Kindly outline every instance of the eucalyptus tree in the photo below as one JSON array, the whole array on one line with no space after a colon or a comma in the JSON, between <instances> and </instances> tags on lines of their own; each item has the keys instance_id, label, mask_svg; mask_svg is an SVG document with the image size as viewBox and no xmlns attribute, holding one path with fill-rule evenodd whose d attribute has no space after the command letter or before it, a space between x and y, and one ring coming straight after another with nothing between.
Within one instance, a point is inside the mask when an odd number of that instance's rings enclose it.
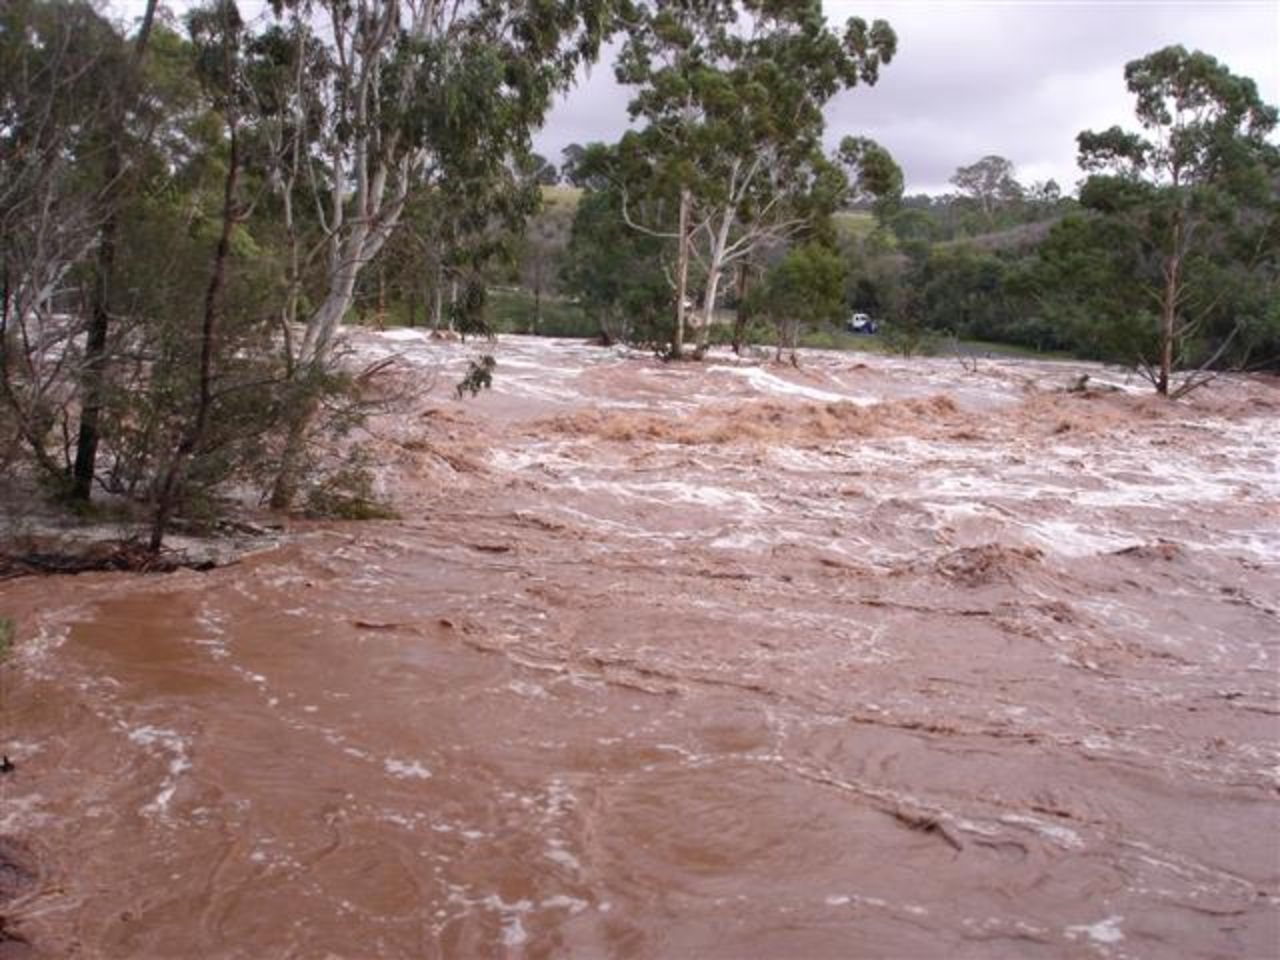
<instances>
[{"instance_id":1,"label":"eucalyptus tree","mask_svg":"<svg viewBox=\"0 0 1280 960\"><path fill-rule=\"evenodd\" d=\"M338 329L352 302L359 273L380 254L415 191L441 186L458 168L497 167L530 151L530 131L541 123L554 95L571 83L579 64L594 57L610 20L607 0L478 0L465 4L433 0L277 0L277 7L322 22L334 69L321 77L313 96L322 106L320 128L314 132L318 150L307 167L325 248L325 278L306 323L298 354L298 392L271 499L274 506L288 507L294 496L305 437L319 406L309 384L324 377Z\"/></svg>"},{"instance_id":2,"label":"eucalyptus tree","mask_svg":"<svg viewBox=\"0 0 1280 960\"><path fill-rule=\"evenodd\" d=\"M279 315L285 363L292 370L295 360L293 331L304 296L306 275L314 273L315 262L325 248L318 230L318 208L308 194L316 181L316 164L323 166L323 157L317 157L319 132L324 128L324 107L319 94L336 66L311 20L295 7L287 16L257 32L246 31L240 81L249 123L244 131L244 150L250 163L260 169L270 188L270 195L259 199L259 231L278 235L283 257L283 294Z\"/></svg>"},{"instance_id":3,"label":"eucalyptus tree","mask_svg":"<svg viewBox=\"0 0 1280 960\"><path fill-rule=\"evenodd\" d=\"M971 164L957 168L949 182L977 205L988 227L992 226L997 210L1022 200L1024 192L1016 178L1014 164L1002 156L988 155Z\"/></svg>"},{"instance_id":4,"label":"eucalyptus tree","mask_svg":"<svg viewBox=\"0 0 1280 960\"><path fill-rule=\"evenodd\" d=\"M1186 347L1233 284L1203 282L1207 277L1235 269L1241 281L1267 274L1271 293L1259 299L1255 318L1242 317L1203 362L1202 370L1217 362L1229 346L1242 319L1275 324L1276 273L1280 247L1280 151L1269 138L1277 124L1277 109L1262 102L1253 80L1232 74L1226 66L1207 54L1172 45L1125 65L1126 84L1136 100L1136 117L1144 133L1128 132L1116 126L1102 132L1082 132L1078 138L1080 167L1092 174L1080 193L1082 204L1123 225L1141 253L1142 273L1137 279L1146 289L1155 312L1153 356L1142 350L1137 361L1160 395L1179 395L1205 381L1195 372L1174 386L1174 371L1187 360Z\"/></svg>"},{"instance_id":5,"label":"eucalyptus tree","mask_svg":"<svg viewBox=\"0 0 1280 960\"><path fill-rule=\"evenodd\" d=\"M84 330L69 314L66 304L76 282L75 271L93 255L106 213L101 179L95 175L103 166L104 138L128 56L124 44L109 23L87 3L15 0L0 7L0 401L13 436L25 447L45 478L64 482L70 469L66 451L60 457L53 448L54 431L70 433L79 352L73 346Z\"/></svg>"},{"instance_id":6,"label":"eucalyptus tree","mask_svg":"<svg viewBox=\"0 0 1280 960\"><path fill-rule=\"evenodd\" d=\"M622 215L623 192L615 172L617 149L603 144L593 144L566 151L565 178L583 187L583 193L576 207L562 269L563 284L578 299L589 318L597 324L602 342L607 345L617 342L630 342L637 331L655 327L667 314L671 296L663 239L627 227ZM648 222L661 222L661 215L651 198L639 202Z\"/></svg>"},{"instance_id":7,"label":"eucalyptus tree","mask_svg":"<svg viewBox=\"0 0 1280 960\"><path fill-rule=\"evenodd\" d=\"M193 46L196 74L205 90L209 107L221 119L225 132L226 150L217 234L202 302L197 358L191 381L193 396L181 406L173 446L161 454L162 464L153 483L154 510L148 547L153 551L159 551L175 507L182 498L193 462L197 462L203 453L218 404L215 388L226 387L226 372L217 368L220 360L234 362L223 348L226 292L233 231L246 215L240 193L244 165L242 123L249 104L244 68L245 25L235 0L210 0L206 5L193 9L186 18ZM152 380L160 375L154 370Z\"/></svg>"},{"instance_id":8,"label":"eucalyptus tree","mask_svg":"<svg viewBox=\"0 0 1280 960\"><path fill-rule=\"evenodd\" d=\"M648 167L642 180L675 195L674 225L645 223L631 215L629 195L623 213L634 227L675 240L675 326L671 354L683 353L690 264L695 260L705 276L698 345L704 348L725 271L764 245L780 243L803 231L819 208L834 204L844 186L842 174L822 153L823 108L837 93L860 83L873 84L896 51L896 36L886 22L851 18L839 35L827 25L819 0L780 4L761 0L692 0L684 3L642 2L630 13L627 38L615 68L619 82L637 89L628 110L644 126L622 144L632 156L631 168Z\"/></svg>"},{"instance_id":9,"label":"eucalyptus tree","mask_svg":"<svg viewBox=\"0 0 1280 960\"><path fill-rule=\"evenodd\" d=\"M111 90L104 129L106 144L105 158L101 168L101 201L104 213L97 243L89 321L87 327L80 399L81 406L71 491L73 497L82 500L90 499L100 435L99 426L105 383L108 338L113 314L114 280L119 214L129 182L125 156L130 135L130 123L139 124L140 89L143 82L142 70L155 18L157 0L147 0L140 27L134 39L132 56L128 69L122 70Z\"/></svg>"},{"instance_id":10,"label":"eucalyptus tree","mask_svg":"<svg viewBox=\"0 0 1280 960\"><path fill-rule=\"evenodd\" d=\"M837 156L849 176L849 191L844 200L848 204L869 203L880 227L886 226L890 218L898 212L902 203L904 180L901 168L886 149L869 138L848 136L841 141Z\"/></svg>"}]
</instances>

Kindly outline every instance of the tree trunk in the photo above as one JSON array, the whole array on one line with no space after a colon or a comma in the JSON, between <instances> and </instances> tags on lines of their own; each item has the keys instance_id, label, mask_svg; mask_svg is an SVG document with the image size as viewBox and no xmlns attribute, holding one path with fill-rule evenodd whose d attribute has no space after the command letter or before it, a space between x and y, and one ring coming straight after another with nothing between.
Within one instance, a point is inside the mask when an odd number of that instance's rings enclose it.
<instances>
[{"instance_id":1,"label":"tree trunk","mask_svg":"<svg viewBox=\"0 0 1280 960\"><path fill-rule=\"evenodd\" d=\"M327 295L309 321L300 354L301 397L297 400L299 413L289 425L279 467L269 501L272 509L287 510L291 506L297 489L305 437L320 406L315 395L314 378L323 372L329 356L329 346L354 297L354 289L361 261L354 251L362 249L365 232L359 229L341 248L339 269L332 278Z\"/></svg>"},{"instance_id":2,"label":"tree trunk","mask_svg":"<svg viewBox=\"0 0 1280 960\"><path fill-rule=\"evenodd\" d=\"M733 348L735 355L741 355L745 340L746 326L750 318L745 303L749 290L749 270L746 262L741 262L738 269L736 294L737 302L733 333Z\"/></svg>"},{"instance_id":3,"label":"tree trunk","mask_svg":"<svg viewBox=\"0 0 1280 960\"><path fill-rule=\"evenodd\" d=\"M108 212L102 226L93 279L93 289L81 381L81 407L75 458L72 473L71 499L85 501L90 500L100 436L100 423L106 359L106 347L110 324L109 292L114 270L118 218L113 210ZM111 184L118 180L120 168L120 150L114 145L109 151L105 163L105 177Z\"/></svg>"},{"instance_id":4,"label":"tree trunk","mask_svg":"<svg viewBox=\"0 0 1280 960\"><path fill-rule=\"evenodd\" d=\"M697 334L697 354L700 358L708 348L710 334L715 318L715 307L718 297L718 288L723 272L721 268L714 266L708 276L707 288L704 295L703 313L701 325Z\"/></svg>"},{"instance_id":5,"label":"tree trunk","mask_svg":"<svg viewBox=\"0 0 1280 960\"><path fill-rule=\"evenodd\" d=\"M380 265L378 275L377 329L381 330L385 330L386 314L385 265Z\"/></svg>"},{"instance_id":6,"label":"tree trunk","mask_svg":"<svg viewBox=\"0 0 1280 960\"><path fill-rule=\"evenodd\" d=\"M729 238L729 232L734 220L733 213L725 211L720 226L714 237L714 246L710 253L706 288L704 296L702 321L697 340L697 353L700 358L708 348L711 329L715 319L715 309L718 298L719 288L725 268L724 260Z\"/></svg>"},{"instance_id":7,"label":"tree trunk","mask_svg":"<svg viewBox=\"0 0 1280 960\"><path fill-rule=\"evenodd\" d=\"M439 335L443 324L443 302L444 272L442 263L436 263L436 274L432 290L431 309L431 325L434 332Z\"/></svg>"},{"instance_id":8,"label":"tree trunk","mask_svg":"<svg viewBox=\"0 0 1280 960\"><path fill-rule=\"evenodd\" d=\"M687 188L682 188L680 195L679 214L675 325L673 340L671 346L671 358L682 359L683 351L690 244L689 225L691 202L691 191Z\"/></svg>"},{"instance_id":9,"label":"tree trunk","mask_svg":"<svg viewBox=\"0 0 1280 960\"><path fill-rule=\"evenodd\" d=\"M103 170L102 201L106 211L95 265L92 302L86 339L85 356L80 388L81 410L70 495L74 500L90 500L99 443L107 342L110 325L110 297L114 274L118 219L117 211L123 162L123 143L126 105L118 97L113 103L109 124L109 144ZM137 72L146 53L158 0L147 0L142 24L135 42L132 69Z\"/></svg>"},{"instance_id":10,"label":"tree trunk","mask_svg":"<svg viewBox=\"0 0 1280 960\"><path fill-rule=\"evenodd\" d=\"M1178 212L1174 218L1173 249L1165 264L1165 285L1162 297L1161 332L1159 367L1156 388L1159 395L1168 397L1172 370L1174 347L1177 334L1177 303L1180 291L1180 267L1183 232L1182 216Z\"/></svg>"}]
</instances>

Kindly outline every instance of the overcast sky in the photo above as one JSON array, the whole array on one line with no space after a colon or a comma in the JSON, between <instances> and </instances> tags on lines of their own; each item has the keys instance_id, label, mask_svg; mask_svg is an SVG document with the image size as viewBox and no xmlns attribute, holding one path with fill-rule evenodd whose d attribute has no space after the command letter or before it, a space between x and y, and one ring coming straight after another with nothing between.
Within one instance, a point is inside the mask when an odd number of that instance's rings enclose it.
<instances>
[{"instance_id":1,"label":"overcast sky","mask_svg":"<svg viewBox=\"0 0 1280 960\"><path fill-rule=\"evenodd\" d=\"M900 50L875 87L860 87L839 96L828 108L828 141L833 147L844 134L869 135L887 146L905 170L908 192L948 190L947 180L957 167L993 153L1012 160L1023 183L1053 178L1070 191L1081 176L1075 165L1075 136L1080 130L1133 125L1132 102L1123 82L1124 63L1175 42L1213 54L1235 72L1255 79L1266 102L1280 104L1280 0L1202 0L1195 2L1119 0L823 0L833 28L851 16L887 19L898 34ZM612 48L551 113L546 127L535 136L535 147L555 163L567 143L616 139L626 127L628 92L613 83ZM144 0L114 0L111 6L122 12L140 12ZM241 0L245 8L261 7L260 0ZM170 0L170 7L186 8L186 0Z\"/></svg>"},{"instance_id":2,"label":"overcast sky","mask_svg":"<svg viewBox=\"0 0 1280 960\"><path fill-rule=\"evenodd\" d=\"M1198 2L1059 2L942 0L825 0L826 14L834 27L851 16L888 19L899 37L898 53L875 87L859 87L836 98L828 109L828 143L833 146L847 134L869 135L888 147L905 171L908 192L943 192L954 169L993 152L1013 160L1022 183L1053 178L1067 191L1081 177L1075 163L1075 135L1083 129L1103 129L1117 123L1133 127L1132 99L1123 85L1124 63L1175 42L1213 54L1234 72L1254 78L1266 102L1280 103L1280 2L1269 0ZM615 139L625 127L628 92L614 84L607 56L557 107L535 140L538 150L555 161L567 143Z\"/></svg>"}]
</instances>

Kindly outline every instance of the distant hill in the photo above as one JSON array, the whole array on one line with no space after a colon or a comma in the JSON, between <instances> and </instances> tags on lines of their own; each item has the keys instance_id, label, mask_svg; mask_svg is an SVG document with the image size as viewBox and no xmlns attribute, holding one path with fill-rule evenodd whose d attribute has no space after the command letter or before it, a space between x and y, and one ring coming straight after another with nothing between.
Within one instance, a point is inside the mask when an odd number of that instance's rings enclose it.
<instances>
[{"instance_id":1,"label":"distant hill","mask_svg":"<svg viewBox=\"0 0 1280 960\"><path fill-rule=\"evenodd\" d=\"M987 252L1013 251L1018 252L1026 251L1040 244L1055 224L1061 219L1061 214L1048 219L1019 225L1000 230L938 243L937 247L944 248L965 245Z\"/></svg>"}]
</instances>

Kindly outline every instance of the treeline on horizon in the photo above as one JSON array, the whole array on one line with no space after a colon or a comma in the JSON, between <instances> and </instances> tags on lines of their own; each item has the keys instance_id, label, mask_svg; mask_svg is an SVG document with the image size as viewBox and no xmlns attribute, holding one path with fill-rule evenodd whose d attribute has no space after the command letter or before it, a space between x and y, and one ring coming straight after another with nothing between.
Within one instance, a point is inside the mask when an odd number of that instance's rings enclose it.
<instances>
[{"instance_id":1,"label":"treeline on horizon","mask_svg":"<svg viewBox=\"0 0 1280 960\"><path fill-rule=\"evenodd\" d=\"M479 337L514 327L649 344L668 359L698 358L715 342L773 341L780 355L859 310L878 317L893 348L911 352L942 332L1135 364L1162 394L1178 395L1222 369L1274 363L1280 354L1279 247L1280 172L1273 107L1211 56L1173 46L1125 66L1138 133L1115 128L1077 137L1085 179L1077 199L1049 184L1019 185L1007 160L989 156L957 171L953 198L903 197L903 173L885 147L852 131L826 152L824 108L838 92L876 83L891 66L900 40L886 21L827 23L818 0L551 0L446 4L423 0L273 0L268 14L248 23L233 0L207 0L172 20L153 1L128 33L83 0L8 0L0 11L0 456L6 483L36 483L55 501L91 515L102 506L149 519L153 551L177 517L190 526L213 521L230 495L321 513L374 511L368 466L343 438L368 412L375 373L343 355L344 324L410 322ZM547 186L560 173L530 149L552 103L611 37L619 40L613 72L630 93L630 129L617 143L576 146L564 158L573 197ZM478 355L458 393L482 389L494 373L492 358Z\"/></svg>"}]
</instances>

